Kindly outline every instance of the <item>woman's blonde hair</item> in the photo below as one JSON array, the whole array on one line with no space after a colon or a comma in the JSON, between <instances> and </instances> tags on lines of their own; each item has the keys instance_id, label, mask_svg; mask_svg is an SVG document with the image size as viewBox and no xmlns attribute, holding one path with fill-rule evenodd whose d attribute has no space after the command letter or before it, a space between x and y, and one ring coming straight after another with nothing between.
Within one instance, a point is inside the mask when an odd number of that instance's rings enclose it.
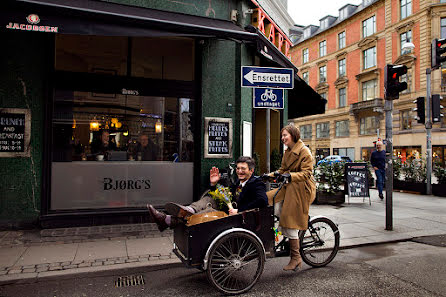
<instances>
[{"instance_id":1,"label":"woman's blonde hair","mask_svg":"<svg viewBox=\"0 0 446 297\"><path fill-rule=\"evenodd\" d=\"M283 131L285 130L292 136L293 140L294 143L298 143L297 142L300 138L300 130L298 128L291 124L288 125L282 128L280 133L282 136Z\"/></svg>"}]
</instances>

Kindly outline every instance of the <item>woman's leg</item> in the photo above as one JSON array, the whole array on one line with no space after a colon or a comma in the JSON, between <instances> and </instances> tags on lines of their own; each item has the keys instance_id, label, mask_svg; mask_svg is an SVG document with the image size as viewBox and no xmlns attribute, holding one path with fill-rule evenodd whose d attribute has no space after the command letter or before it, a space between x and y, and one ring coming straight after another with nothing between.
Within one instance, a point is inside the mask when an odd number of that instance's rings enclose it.
<instances>
[{"instance_id":1,"label":"woman's leg","mask_svg":"<svg viewBox=\"0 0 446 297\"><path fill-rule=\"evenodd\" d=\"M300 246L299 245L299 231L298 229L294 229L286 228L282 227L282 231L284 235L285 236L289 238L290 248L290 260L288 264L282 269L286 271L295 270L301 266L302 262L302 261L299 250Z\"/></svg>"}]
</instances>

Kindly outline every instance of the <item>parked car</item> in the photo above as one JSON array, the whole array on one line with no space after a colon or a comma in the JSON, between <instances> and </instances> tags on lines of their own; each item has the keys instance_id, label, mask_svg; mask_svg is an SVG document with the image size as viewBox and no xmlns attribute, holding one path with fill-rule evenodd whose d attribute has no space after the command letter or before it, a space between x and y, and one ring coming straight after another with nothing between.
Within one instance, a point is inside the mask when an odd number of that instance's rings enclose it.
<instances>
[{"instance_id":1,"label":"parked car","mask_svg":"<svg viewBox=\"0 0 446 297\"><path fill-rule=\"evenodd\" d=\"M344 163L348 162L352 162L352 161L348 156L330 155L321 160L317 162L317 165L328 163L326 164L330 164L338 162L344 162Z\"/></svg>"}]
</instances>

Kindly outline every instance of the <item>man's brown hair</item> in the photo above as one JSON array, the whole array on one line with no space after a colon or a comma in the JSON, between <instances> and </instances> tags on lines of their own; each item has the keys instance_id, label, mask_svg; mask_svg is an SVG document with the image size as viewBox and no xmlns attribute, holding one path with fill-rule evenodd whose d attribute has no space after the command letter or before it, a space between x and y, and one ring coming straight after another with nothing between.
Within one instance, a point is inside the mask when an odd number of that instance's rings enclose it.
<instances>
[{"instance_id":1,"label":"man's brown hair","mask_svg":"<svg viewBox=\"0 0 446 297\"><path fill-rule=\"evenodd\" d=\"M254 170L255 166L255 162L254 159L248 156L242 156L237 159L236 164L241 163L247 163L249 170Z\"/></svg>"},{"instance_id":2,"label":"man's brown hair","mask_svg":"<svg viewBox=\"0 0 446 297\"><path fill-rule=\"evenodd\" d=\"M288 125L282 128L280 133L282 136L283 131L285 130L292 136L293 142L297 143L297 142L300 138L300 130L298 128L291 124Z\"/></svg>"}]
</instances>

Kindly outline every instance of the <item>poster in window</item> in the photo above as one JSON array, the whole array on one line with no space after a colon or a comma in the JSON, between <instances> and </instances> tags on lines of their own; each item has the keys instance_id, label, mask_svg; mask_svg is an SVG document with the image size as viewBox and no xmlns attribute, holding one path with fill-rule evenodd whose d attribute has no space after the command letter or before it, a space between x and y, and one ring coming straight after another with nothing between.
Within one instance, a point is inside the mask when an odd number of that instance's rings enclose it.
<instances>
[{"instance_id":1,"label":"poster in window","mask_svg":"<svg viewBox=\"0 0 446 297\"><path fill-rule=\"evenodd\" d=\"M205 158L232 158L232 131L233 131L231 118L225 118L205 117L205 133L204 154Z\"/></svg>"},{"instance_id":2,"label":"poster in window","mask_svg":"<svg viewBox=\"0 0 446 297\"><path fill-rule=\"evenodd\" d=\"M28 109L4 108L0 110L0 157L29 157L30 153L29 142L30 144L31 118L31 114Z\"/></svg>"}]
</instances>

